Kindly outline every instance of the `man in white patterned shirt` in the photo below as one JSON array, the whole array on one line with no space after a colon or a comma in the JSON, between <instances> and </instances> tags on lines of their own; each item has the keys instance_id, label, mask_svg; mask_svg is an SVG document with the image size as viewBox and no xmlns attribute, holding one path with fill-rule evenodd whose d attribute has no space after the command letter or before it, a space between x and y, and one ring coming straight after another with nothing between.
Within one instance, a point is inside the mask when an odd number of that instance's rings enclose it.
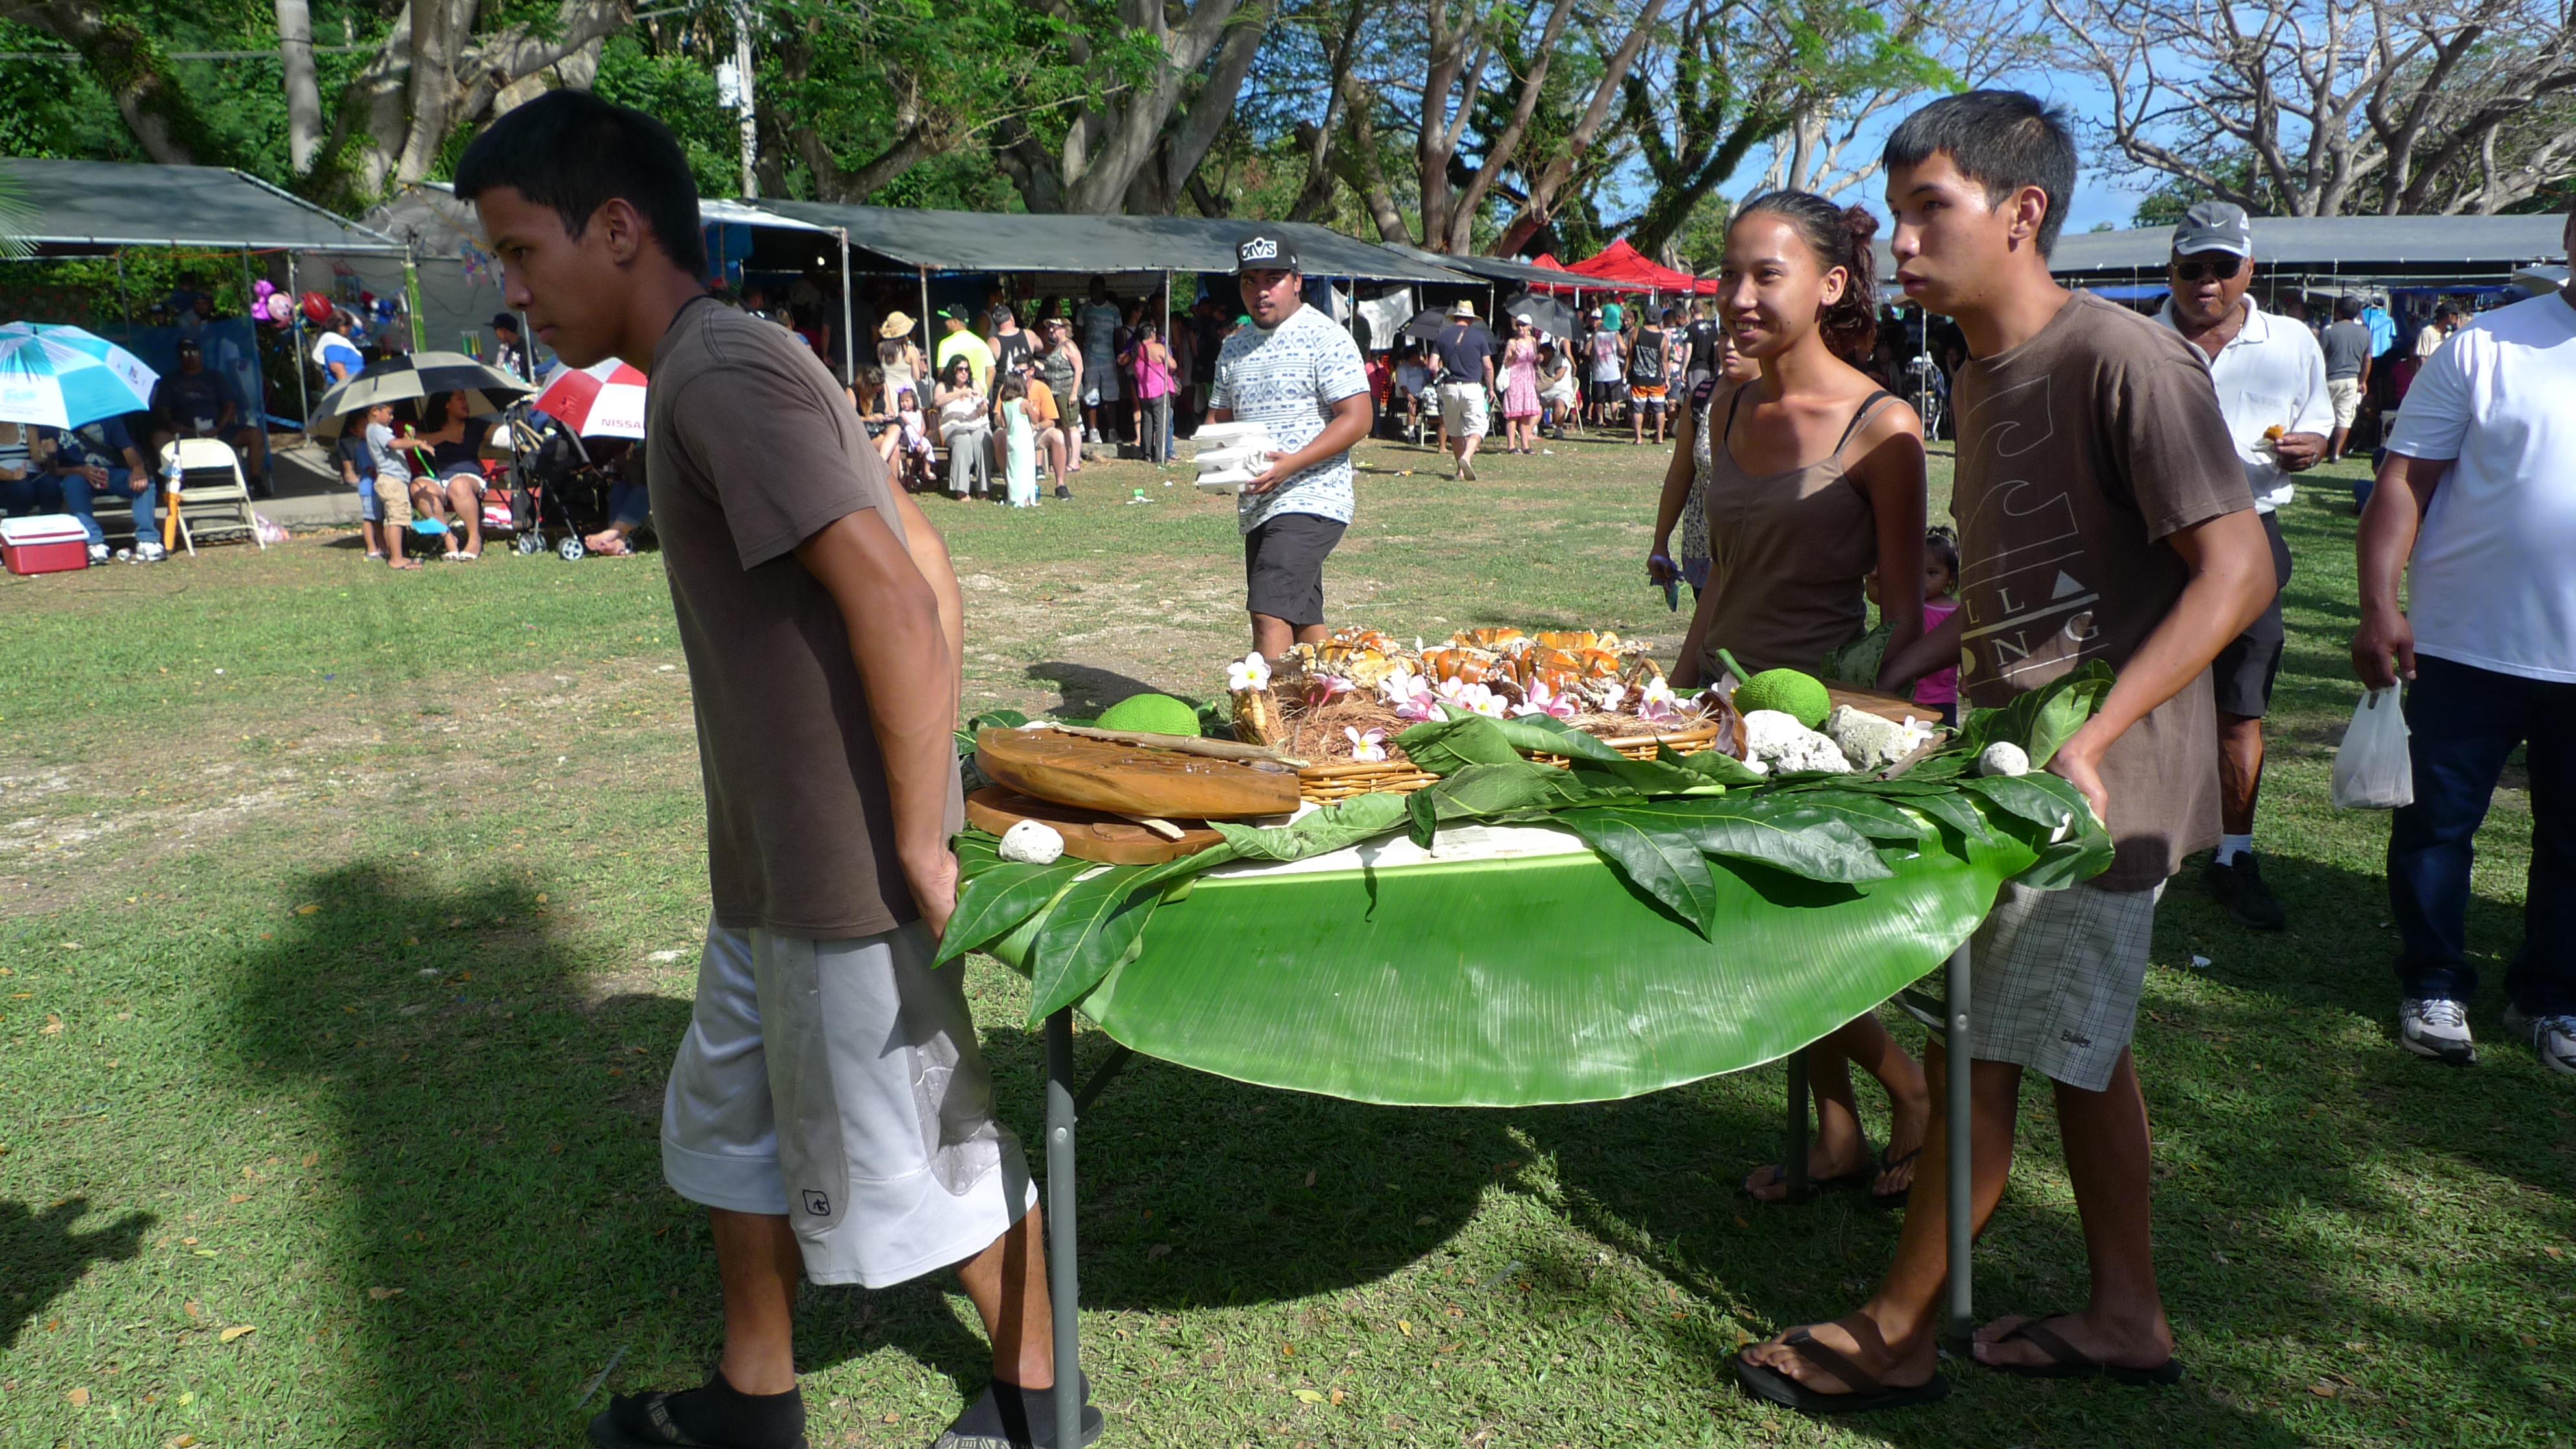
<instances>
[{"instance_id":1,"label":"man in white patterned shirt","mask_svg":"<svg viewBox=\"0 0 2576 1449\"><path fill-rule=\"evenodd\" d=\"M1355 498L1349 449L1370 430L1372 408L1364 361L1353 338L1326 315L1301 303L1303 272L1292 246L1276 232L1248 235L1238 246L1237 276L1242 303L1253 324L1226 338L1217 366L1208 420L1261 422L1282 450L1269 453L1271 464L1244 485L1239 501L1239 527L1244 539L1253 645L1264 658L1278 658L1298 642L1323 642L1322 566L1353 516Z\"/></svg>"}]
</instances>

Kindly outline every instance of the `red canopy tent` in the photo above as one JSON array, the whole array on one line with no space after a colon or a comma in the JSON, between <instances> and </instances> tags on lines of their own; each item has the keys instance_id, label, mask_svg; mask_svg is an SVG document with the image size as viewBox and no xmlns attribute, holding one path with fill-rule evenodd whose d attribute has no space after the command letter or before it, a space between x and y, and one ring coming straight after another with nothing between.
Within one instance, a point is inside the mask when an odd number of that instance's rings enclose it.
<instances>
[{"instance_id":1,"label":"red canopy tent","mask_svg":"<svg viewBox=\"0 0 2576 1449\"><path fill-rule=\"evenodd\" d=\"M1714 278L1705 280L1660 265L1643 256L1622 237L1594 256L1573 264L1568 270L1576 274L1625 284L1631 288L1651 291L1709 295L1718 291ZM1551 265L1550 260L1542 259L1536 265Z\"/></svg>"},{"instance_id":2,"label":"red canopy tent","mask_svg":"<svg viewBox=\"0 0 2576 1449\"><path fill-rule=\"evenodd\" d=\"M1656 290L1654 284L1611 277L1598 277L1584 271L1582 263L1570 269L1548 252L1530 260L1529 265L1567 273L1570 279L1567 283L1550 289L1557 292L1572 292L1578 295L1584 291L1637 292Z\"/></svg>"}]
</instances>

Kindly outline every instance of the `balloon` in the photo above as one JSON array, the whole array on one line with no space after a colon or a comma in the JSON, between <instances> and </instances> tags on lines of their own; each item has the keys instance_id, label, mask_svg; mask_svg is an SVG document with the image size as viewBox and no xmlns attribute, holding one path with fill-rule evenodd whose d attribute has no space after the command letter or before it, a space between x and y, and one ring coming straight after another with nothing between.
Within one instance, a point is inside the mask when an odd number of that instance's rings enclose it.
<instances>
[{"instance_id":1,"label":"balloon","mask_svg":"<svg viewBox=\"0 0 2576 1449\"><path fill-rule=\"evenodd\" d=\"M261 279L254 282L253 293L254 297L263 303L276 289L273 283L265 279Z\"/></svg>"},{"instance_id":2,"label":"balloon","mask_svg":"<svg viewBox=\"0 0 2576 1449\"><path fill-rule=\"evenodd\" d=\"M292 314L293 305L289 297L283 292L273 292L266 298L265 305L266 314L271 321L280 324L286 323Z\"/></svg>"},{"instance_id":3,"label":"balloon","mask_svg":"<svg viewBox=\"0 0 2576 1449\"><path fill-rule=\"evenodd\" d=\"M318 291L306 291L300 299L300 307L306 318L317 324L327 324L331 319L334 309L328 298Z\"/></svg>"}]
</instances>

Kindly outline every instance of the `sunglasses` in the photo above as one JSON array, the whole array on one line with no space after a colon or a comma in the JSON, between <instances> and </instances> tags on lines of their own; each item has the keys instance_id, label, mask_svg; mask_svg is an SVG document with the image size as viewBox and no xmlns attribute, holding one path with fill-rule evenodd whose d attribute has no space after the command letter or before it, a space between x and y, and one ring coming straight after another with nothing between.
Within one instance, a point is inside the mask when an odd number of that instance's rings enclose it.
<instances>
[{"instance_id":1,"label":"sunglasses","mask_svg":"<svg viewBox=\"0 0 2576 1449\"><path fill-rule=\"evenodd\" d=\"M2186 259L2178 259L2171 263L2172 276L2184 283L2196 283L2206 279L2224 280L2233 278L2243 271L2248 259L2227 255L2222 260L2206 262Z\"/></svg>"}]
</instances>

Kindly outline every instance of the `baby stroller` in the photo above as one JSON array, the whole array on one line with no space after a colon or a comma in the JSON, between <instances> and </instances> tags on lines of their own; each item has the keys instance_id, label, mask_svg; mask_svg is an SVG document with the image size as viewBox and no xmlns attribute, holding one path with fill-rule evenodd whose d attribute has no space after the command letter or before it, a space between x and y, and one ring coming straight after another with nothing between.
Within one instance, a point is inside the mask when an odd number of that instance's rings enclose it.
<instances>
[{"instance_id":1,"label":"baby stroller","mask_svg":"<svg viewBox=\"0 0 2576 1449\"><path fill-rule=\"evenodd\" d=\"M551 546L565 561L578 561L588 552L584 538L609 528L611 479L578 438L562 422L531 413L523 404L510 409L510 510L517 533L513 546L521 555L533 555Z\"/></svg>"}]
</instances>

